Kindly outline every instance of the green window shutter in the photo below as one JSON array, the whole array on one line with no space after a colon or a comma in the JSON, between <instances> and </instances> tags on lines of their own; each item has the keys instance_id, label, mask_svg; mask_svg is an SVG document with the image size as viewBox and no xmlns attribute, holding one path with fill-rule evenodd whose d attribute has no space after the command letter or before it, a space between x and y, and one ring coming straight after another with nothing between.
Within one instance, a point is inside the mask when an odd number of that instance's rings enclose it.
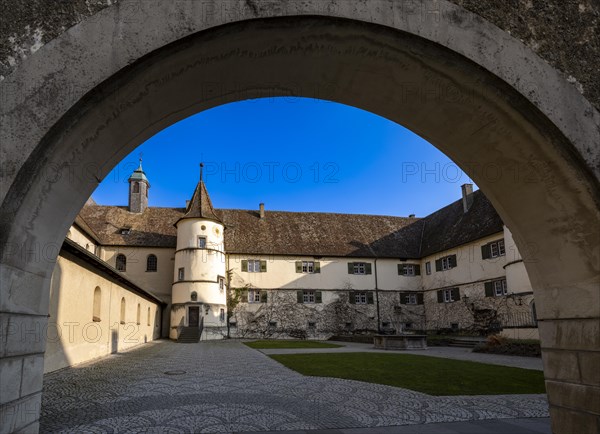
<instances>
[{"instance_id":1,"label":"green window shutter","mask_svg":"<svg viewBox=\"0 0 600 434\"><path fill-rule=\"evenodd\" d=\"M424 304L424 295L423 293L419 293L418 295L417 293L417 304L422 305Z\"/></svg>"},{"instance_id":2,"label":"green window shutter","mask_svg":"<svg viewBox=\"0 0 600 434\"><path fill-rule=\"evenodd\" d=\"M436 260L435 261L435 267L436 271L441 271L442 269L442 260L440 259Z\"/></svg>"},{"instance_id":3,"label":"green window shutter","mask_svg":"<svg viewBox=\"0 0 600 434\"><path fill-rule=\"evenodd\" d=\"M320 262L314 262L314 273L320 273L321 271Z\"/></svg>"},{"instance_id":4,"label":"green window shutter","mask_svg":"<svg viewBox=\"0 0 600 434\"><path fill-rule=\"evenodd\" d=\"M248 270L248 260L242 260L241 267L241 271L243 272L247 272Z\"/></svg>"},{"instance_id":5,"label":"green window shutter","mask_svg":"<svg viewBox=\"0 0 600 434\"><path fill-rule=\"evenodd\" d=\"M415 275L417 276L421 275L420 266L421 265L418 264L414 265L415 271Z\"/></svg>"},{"instance_id":6,"label":"green window shutter","mask_svg":"<svg viewBox=\"0 0 600 434\"><path fill-rule=\"evenodd\" d=\"M374 304L374 297L373 292L367 292L367 304Z\"/></svg>"},{"instance_id":7,"label":"green window shutter","mask_svg":"<svg viewBox=\"0 0 600 434\"><path fill-rule=\"evenodd\" d=\"M485 291L485 296L488 297L493 297L494 295L494 293L493 282L489 281L491 282L486 282L484 283Z\"/></svg>"},{"instance_id":8,"label":"green window shutter","mask_svg":"<svg viewBox=\"0 0 600 434\"><path fill-rule=\"evenodd\" d=\"M260 293L260 297L261 303L267 303L268 299L268 295L267 291L261 291Z\"/></svg>"},{"instance_id":9,"label":"green window shutter","mask_svg":"<svg viewBox=\"0 0 600 434\"><path fill-rule=\"evenodd\" d=\"M398 275L403 275L403 264L399 264L397 265L398 271Z\"/></svg>"},{"instance_id":10,"label":"green window shutter","mask_svg":"<svg viewBox=\"0 0 600 434\"><path fill-rule=\"evenodd\" d=\"M302 261L296 261L295 264L296 273L302 273Z\"/></svg>"},{"instance_id":11,"label":"green window shutter","mask_svg":"<svg viewBox=\"0 0 600 434\"><path fill-rule=\"evenodd\" d=\"M407 304L406 299L406 294L404 293L400 293L400 304Z\"/></svg>"},{"instance_id":12,"label":"green window shutter","mask_svg":"<svg viewBox=\"0 0 600 434\"><path fill-rule=\"evenodd\" d=\"M438 303L442 303L444 302L443 295L443 290L439 290L438 292L437 290L437 299Z\"/></svg>"},{"instance_id":13,"label":"green window shutter","mask_svg":"<svg viewBox=\"0 0 600 434\"><path fill-rule=\"evenodd\" d=\"M453 288L452 291L452 297L454 301L460 301L460 289L458 288Z\"/></svg>"},{"instance_id":14,"label":"green window shutter","mask_svg":"<svg viewBox=\"0 0 600 434\"><path fill-rule=\"evenodd\" d=\"M303 292L302 290L298 290L297 293L297 303L303 303Z\"/></svg>"},{"instance_id":15,"label":"green window shutter","mask_svg":"<svg viewBox=\"0 0 600 434\"><path fill-rule=\"evenodd\" d=\"M487 259L491 258L491 249L490 244L486 244L486 245L481 246L482 255L482 259Z\"/></svg>"},{"instance_id":16,"label":"green window shutter","mask_svg":"<svg viewBox=\"0 0 600 434\"><path fill-rule=\"evenodd\" d=\"M355 293L354 291L350 291L349 294L349 303L351 304L355 304Z\"/></svg>"},{"instance_id":17,"label":"green window shutter","mask_svg":"<svg viewBox=\"0 0 600 434\"><path fill-rule=\"evenodd\" d=\"M452 255L450 256L449 257L449 264L452 268L457 266L457 259L456 255Z\"/></svg>"},{"instance_id":18,"label":"green window shutter","mask_svg":"<svg viewBox=\"0 0 600 434\"><path fill-rule=\"evenodd\" d=\"M348 264L348 274L354 274L354 263L350 262Z\"/></svg>"},{"instance_id":19,"label":"green window shutter","mask_svg":"<svg viewBox=\"0 0 600 434\"><path fill-rule=\"evenodd\" d=\"M261 260L260 263L260 268L261 272L266 272L267 270L267 261L265 260Z\"/></svg>"},{"instance_id":20,"label":"green window shutter","mask_svg":"<svg viewBox=\"0 0 600 434\"><path fill-rule=\"evenodd\" d=\"M366 263L365 266L365 274L372 274L372 264L370 263Z\"/></svg>"},{"instance_id":21,"label":"green window shutter","mask_svg":"<svg viewBox=\"0 0 600 434\"><path fill-rule=\"evenodd\" d=\"M322 291L315 291L315 303L322 303Z\"/></svg>"},{"instance_id":22,"label":"green window shutter","mask_svg":"<svg viewBox=\"0 0 600 434\"><path fill-rule=\"evenodd\" d=\"M246 290L242 290L241 293L241 298L240 302L244 302L244 303L248 302L248 291Z\"/></svg>"}]
</instances>

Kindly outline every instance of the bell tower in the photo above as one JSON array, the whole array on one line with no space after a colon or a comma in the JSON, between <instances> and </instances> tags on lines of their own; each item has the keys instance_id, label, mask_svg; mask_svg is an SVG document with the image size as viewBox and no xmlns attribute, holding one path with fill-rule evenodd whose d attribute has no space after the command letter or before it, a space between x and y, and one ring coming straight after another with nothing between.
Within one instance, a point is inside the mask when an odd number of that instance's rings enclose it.
<instances>
[{"instance_id":1,"label":"bell tower","mask_svg":"<svg viewBox=\"0 0 600 434\"><path fill-rule=\"evenodd\" d=\"M143 213L148 206L148 192L150 185L145 173L142 168L142 160L140 157L139 162L139 167L133 172L129 178L129 195L128 208L131 213Z\"/></svg>"}]
</instances>

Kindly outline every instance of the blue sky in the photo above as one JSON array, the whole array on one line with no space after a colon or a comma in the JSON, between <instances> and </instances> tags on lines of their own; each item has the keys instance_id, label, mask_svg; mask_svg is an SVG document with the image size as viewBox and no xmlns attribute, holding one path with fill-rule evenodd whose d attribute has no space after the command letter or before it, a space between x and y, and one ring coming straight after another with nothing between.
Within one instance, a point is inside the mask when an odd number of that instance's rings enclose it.
<instances>
[{"instance_id":1,"label":"blue sky","mask_svg":"<svg viewBox=\"0 0 600 434\"><path fill-rule=\"evenodd\" d=\"M260 202L264 202L267 210L308 211L375 214L405 216L412 214L424 216L460 198L460 185L471 181L452 161L426 141L398 124L373 114L346 105L306 98L267 98L224 105L187 118L160 132L142 144L119 164L104 180L92 196L101 205L127 205L127 178L137 165L139 154L143 154L143 167L151 184L149 195L150 206L183 207L192 194L199 177L199 162L205 161L204 177L215 208L257 209Z\"/></svg>"}]
</instances>

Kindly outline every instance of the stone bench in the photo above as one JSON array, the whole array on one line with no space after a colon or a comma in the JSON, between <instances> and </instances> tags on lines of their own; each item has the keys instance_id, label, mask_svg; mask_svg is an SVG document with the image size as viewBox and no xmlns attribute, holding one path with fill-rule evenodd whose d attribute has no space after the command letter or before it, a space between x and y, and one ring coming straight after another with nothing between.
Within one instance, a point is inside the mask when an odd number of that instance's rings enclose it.
<instances>
[{"instance_id":1,"label":"stone bench","mask_svg":"<svg viewBox=\"0 0 600 434\"><path fill-rule=\"evenodd\" d=\"M408 334L403 335L374 335L374 345L376 349L393 350L420 349L427 349L426 335Z\"/></svg>"}]
</instances>

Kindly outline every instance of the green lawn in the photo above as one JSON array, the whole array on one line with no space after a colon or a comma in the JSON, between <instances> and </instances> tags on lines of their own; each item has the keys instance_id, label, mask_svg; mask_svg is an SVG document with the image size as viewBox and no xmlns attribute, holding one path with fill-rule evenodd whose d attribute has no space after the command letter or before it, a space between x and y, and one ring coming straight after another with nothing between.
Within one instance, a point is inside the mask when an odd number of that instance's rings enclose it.
<instances>
[{"instance_id":1,"label":"green lawn","mask_svg":"<svg viewBox=\"0 0 600 434\"><path fill-rule=\"evenodd\" d=\"M441 396L450 395L526 394L533 393L545 393L543 373L539 371L456 360L407 354L351 353L324 354L311 354L271 355L273 359L302 374L311 376L332 377L356 380L405 388L428 394Z\"/></svg>"},{"instance_id":2,"label":"green lawn","mask_svg":"<svg viewBox=\"0 0 600 434\"><path fill-rule=\"evenodd\" d=\"M341 345L307 340L257 340L259 341L247 342L244 344L255 349L285 349L308 348L334 348L341 347Z\"/></svg>"}]
</instances>

